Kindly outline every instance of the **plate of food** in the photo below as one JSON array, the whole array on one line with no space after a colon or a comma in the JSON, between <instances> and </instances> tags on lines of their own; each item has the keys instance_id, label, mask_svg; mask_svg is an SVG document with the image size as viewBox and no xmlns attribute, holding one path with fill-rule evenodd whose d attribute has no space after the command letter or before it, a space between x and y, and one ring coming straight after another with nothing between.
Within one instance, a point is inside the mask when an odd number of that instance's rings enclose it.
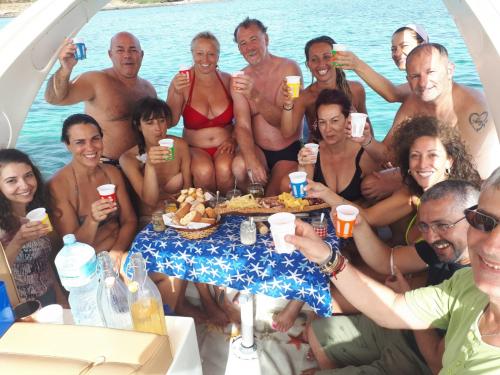
<instances>
[{"instance_id":1,"label":"plate of food","mask_svg":"<svg viewBox=\"0 0 500 375\"><path fill-rule=\"evenodd\" d=\"M314 198L295 198L291 193L285 192L273 197L255 198L250 194L238 197L234 197L230 200L216 206L216 212L221 215L228 214L270 214L280 212L291 212L293 213L308 212L327 208L330 206L320 199Z\"/></svg>"}]
</instances>

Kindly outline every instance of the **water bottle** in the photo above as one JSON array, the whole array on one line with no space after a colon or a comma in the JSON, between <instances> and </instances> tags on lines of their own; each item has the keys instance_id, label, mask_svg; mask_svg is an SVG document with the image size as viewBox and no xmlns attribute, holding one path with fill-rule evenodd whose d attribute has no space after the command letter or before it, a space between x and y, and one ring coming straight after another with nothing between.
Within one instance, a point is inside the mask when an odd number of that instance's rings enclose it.
<instances>
[{"instance_id":1,"label":"water bottle","mask_svg":"<svg viewBox=\"0 0 500 375\"><path fill-rule=\"evenodd\" d=\"M145 261L140 253L133 253L130 259L130 266L133 270L132 280L128 286L128 300L131 313L133 326L135 330L140 331L166 335L166 327L161 296L159 290L147 274Z\"/></svg>"},{"instance_id":2,"label":"water bottle","mask_svg":"<svg viewBox=\"0 0 500 375\"><path fill-rule=\"evenodd\" d=\"M7 292L6 286L4 282L0 280L0 337L5 333L14 322L14 314L10 302Z\"/></svg>"},{"instance_id":3,"label":"water bottle","mask_svg":"<svg viewBox=\"0 0 500 375\"><path fill-rule=\"evenodd\" d=\"M98 276L97 267L97 262L94 249L89 245L78 242L73 234L68 234L63 237L64 246L57 255L55 259L55 263L61 282L65 289L70 292L68 300L75 323L81 325L104 326L97 305Z\"/></svg>"},{"instance_id":4,"label":"water bottle","mask_svg":"<svg viewBox=\"0 0 500 375\"><path fill-rule=\"evenodd\" d=\"M123 281L118 277L118 273L114 270L111 258L107 251L103 251L97 255L100 271L100 278L97 296L98 300L98 308L105 326L109 328L122 329L132 329L132 322L127 297L127 289Z\"/></svg>"}]
</instances>

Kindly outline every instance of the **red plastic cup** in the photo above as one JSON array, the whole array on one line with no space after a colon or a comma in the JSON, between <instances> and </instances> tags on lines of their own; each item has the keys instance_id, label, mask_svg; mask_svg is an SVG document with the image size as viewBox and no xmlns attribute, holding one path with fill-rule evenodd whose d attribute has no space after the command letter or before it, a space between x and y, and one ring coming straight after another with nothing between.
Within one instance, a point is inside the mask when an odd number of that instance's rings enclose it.
<instances>
[{"instance_id":1,"label":"red plastic cup","mask_svg":"<svg viewBox=\"0 0 500 375\"><path fill-rule=\"evenodd\" d=\"M117 200L116 194L115 192L116 186L113 184L105 184L98 187L97 188L98 191L101 198L102 199L108 200L112 200L114 202L118 201Z\"/></svg>"}]
</instances>

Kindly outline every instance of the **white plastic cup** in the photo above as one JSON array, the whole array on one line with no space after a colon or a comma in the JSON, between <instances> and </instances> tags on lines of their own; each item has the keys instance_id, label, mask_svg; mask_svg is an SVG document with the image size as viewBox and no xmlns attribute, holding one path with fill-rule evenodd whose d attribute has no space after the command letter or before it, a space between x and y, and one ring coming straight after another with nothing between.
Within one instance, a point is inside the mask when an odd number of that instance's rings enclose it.
<instances>
[{"instance_id":1,"label":"white plastic cup","mask_svg":"<svg viewBox=\"0 0 500 375\"><path fill-rule=\"evenodd\" d=\"M97 190L101 198L102 199L106 199L106 200L110 199L114 202L118 201L117 200L116 195L116 186L113 184L105 184L98 187L97 186Z\"/></svg>"},{"instance_id":2,"label":"white plastic cup","mask_svg":"<svg viewBox=\"0 0 500 375\"><path fill-rule=\"evenodd\" d=\"M346 45L342 44L333 44L332 49L332 55L333 65L336 66L340 66L343 64L339 64L335 62L336 57L336 53L339 51L347 51L348 49Z\"/></svg>"},{"instance_id":3,"label":"white plastic cup","mask_svg":"<svg viewBox=\"0 0 500 375\"><path fill-rule=\"evenodd\" d=\"M81 60L86 59L86 47L83 38L74 38L73 41L74 46L75 44L76 50L74 56L76 60Z\"/></svg>"},{"instance_id":4,"label":"white plastic cup","mask_svg":"<svg viewBox=\"0 0 500 375\"><path fill-rule=\"evenodd\" d=\"M234 77L232 78L244 75L244 71L236 71L232 73L231 72L231 76Z\"/></svg>"},{"instance_id":5,"label":"white plastic cup","mask_svg":"<svg viewBox=\"0 0 500 375\"><path fill-rule=\"evenodd\" d=\"M295 235L295 215L291 213L285 212L281 212L269 216L268 221L270 225L270 228L275 247L275 251L278 253L284 253L288 254L293 252L295 250L295 246L288 242L286 242L284 237L287 235Z\"/></svg>"},{"instance_id":6,"label":"white plastic cup","mask_svg":"<svg viewBox=\"0 0 500 375\"><path fill-rule=\"evenodd\" d=\"M337 218L336 223L336 233L338 237L347 238L352 237L352 232L355 220L359 213L359 209L351 205L340 205L336 207Z\"/></svg>"},{"instance_id":7,"label":"white plastic cup","mask_svg":"<svg viewBox=\"0 0 500 375\"><path fill-rule=\"evenodd\" d=\"M367 118L367 114L363 113L352 113L350 114L351 118L351 133L352 137L362 137Z\"/></svg>"},{"instance_id":8,"label":"white plastic cup","mask_svg":"<svg viewBox=\"0 0 500 375\"><path fill-rule=\"evenodd\" d=\"M190 78L190 67L184 66L180 66L179 71L180 75L181 74L187 75L186 76L189 82Z\"/></svg>"},{"instance_id":9,"label":"white plastic cup","mask_svg":"<svg viewBox=\"0 0 500 375\"><path fill-rule=\"evenodd\" d=\"M319 150L319 144L313 143L308 143L303 146L310 150L314 155L314 163L318 162L317 161L317 158Z\"/></svg>"},{"instance_id":10,"label":"white plastic cup","mask_svg":"<svg viewBox=\"0 0 500 375\"><path fill-rule=\"evenodd\" d=\"M168 156L164 159L167 160L174 160L175 155L174 154L174 140L170 138L167 138L159 140L159 145L166 148L170 149L170 156Z\"/></svg>"},{"instance_id":11,"label":"white plastic cup","mask_svg":"<svg viewBox=\"0 0 500 375\"><path fill-rule=\"evenodd\" d=\"M296 98L299 97L300 89L300 81L301 77L299 76L286 76L287 86L291 89L292 93L292 98Z\"/></svg>"},{"instance_id":12,"label":"white plastic cup","mask_svg":"<svg viewBox=\"0 0 500 375\"><path fill-rule=\"evenodd\" d=\"M26 214L26 218L31 222L35 221L39 221L49 226L50 233L53 229L48 215L45 208L41 207L43 208L39 208L32 210Z\"/></svg>"},{"instance_id":13,"label":"white plastic cup","mask_svg":"<svg viewBox=\"0 0 500 375\"><path fill-rule=\"evenodd\" d=\"M52 304L44 307L39 310L34 314L33 318L36 322L40 323L53 324L64 324L63 315L63 309L61 305L57 304Z\"/></svg>"},{"instance_id":14,"label":"white plastic cup","mask_svg":"<svg viewBox=\"0 0 500 375\"><path fill-rule=\"evenodd\" d=\"M305 187L307 184L306 177L307 179L307 173L302 171L298 171L300 172L293 172L289 174L289 178L291 183L292 193L295 198L303 198L306 196Z\"/></svg>"}]
</instances>

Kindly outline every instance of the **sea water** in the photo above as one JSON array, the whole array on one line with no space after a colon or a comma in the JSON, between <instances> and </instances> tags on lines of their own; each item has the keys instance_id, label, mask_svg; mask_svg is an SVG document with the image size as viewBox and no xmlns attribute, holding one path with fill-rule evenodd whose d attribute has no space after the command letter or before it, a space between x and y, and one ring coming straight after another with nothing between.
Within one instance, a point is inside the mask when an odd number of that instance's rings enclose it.
<instances>
[{"instance_id":1,"label":"sea water","mask_svg":"<svg viewBox=\"0 0 500 375\"><path fill-rule=\"evenodd\" d=\"M338 43L345 44L362 59L393 82L400 83L405 82L405 74L396 68L391 58L390 47L392 33L399 27L412 22L424 25L430 37L430 41L443 44L448 50L452 61L456 64L455 81L477 88L481 85L468 51L454 23L442 2L434 0L411 0L407 1L391 0L367 1L316 0L312 2L303 0L230 0L202 3L177 4L172 6L106 11L98 12L77 35L86 40L87 59L79 62L73 72L72 77L89 70L99 70L111 66L107 53L111 36L122 30L133 32L140 40L145 53L140 74L154 85L160 98L165 99L168 86L172 78L178 71L178 67L191 61L190 42L193 36L200 31L209 30L215 34L221 45L219 67L222 71L231 72L237 71L246 65L233 40L234 27L247 16L260 19L268 28L270 53L296 60L302 69L305 85L311 84L311 76L305 65L304 46L308 40L320 35L330 35ZM46 103L43 97L45 82L35 98L16 146L30 154L47 178L71 159L70 155L59 140L62 122L70 114L83 111L83 104L64 107L54 106ZM387 103L364 84L367 95L367 108L377 139L382 140L390 126L399 105ZM177 127L169 130L169 134L182 135L182 120ZM347 71L348 79L359 80L355 73ZM10 19L0 19L1 29ZM60 66L56 61L52 73Z\"/></svg>"}]
</instances>

